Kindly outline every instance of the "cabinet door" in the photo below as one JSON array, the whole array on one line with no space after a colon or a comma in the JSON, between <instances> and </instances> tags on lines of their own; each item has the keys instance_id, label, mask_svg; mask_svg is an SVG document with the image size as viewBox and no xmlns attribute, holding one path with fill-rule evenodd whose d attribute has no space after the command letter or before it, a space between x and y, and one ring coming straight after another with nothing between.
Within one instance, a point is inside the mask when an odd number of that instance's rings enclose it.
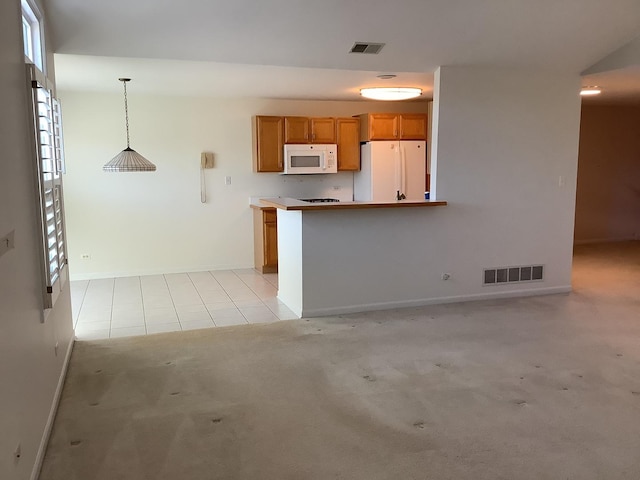
<instances>
[{"instance_id":1,"label":"cabinet door","mask_svg":"<svg viewBox=\"0 0 640 480\"><path fill-rule=\"evenodd\" d=\"M284 123L285 135L285 144L308 143L310 138L309 125L309 119L306 117L285 117Z\"/></svg>"},{"instance_id":2,"label":"cabinet door","mask_svg":"<svg viewBox=\"0 0 640 480\"><path fill-rule=\"evenodd\" d=\"M338 171L356 171L360 170L360 134L359 130L360 124L359 119L355 118L336 118L337 141Z\"/></svg>"},{"instance_id":3,"label":"cabinet door","mask_svg":"<svg viewBox=\"0 0 640 480\"><path fill-rule=\"evenodd\" d=\"M398 114L371 114L369 124L369 140L394 140L398 138L399 130L398 119L399 121Z\"/></svg>"},{"instance_id":4,"label":"cabinet door","mask_svg":"<svg viewBox=\"0 0 640 480\"><path fill-rule=\"evenodd\" d=\"M336 143L336 139L335 122L334 118L325 117L310 118L311 138L311 143L330 144Z\"/></svg>"},{"instance_id":5,"label":"cabinet door","mask_svg":"<svg viewBox=\"0 0 640 480\"><path fill-rule=\"evenodd\" d=\"M427 140L427 114L400 114L400 138L404 140Z\"/></svg>"},{"instance_id":6,"label":"cabinet door","mask_svg":"<svg viewBox=\"0 0 640 480\"><path fill-rule=\"evenodd\" d=\"M264 273L271 272L277 272L278 262L277 235L277 222L264 222L264 266L263 271Z\"/></svg>"},{"instance_id":7,"label":"cabinet door","mask_svg":"<svg viewBox=\"0 0 640 480\"><path fill-rule=\"evenodd\" d=\"M277 240L277 216L275 208L262 208L254 210L254 264L256 269L262 273L276 273L278 265Z\"/></svg>"},{"instance_id":8,"label":"cabinet door","mask_svg":"<svg viewBox=\"0 0 640 480\"><path fill-rule=\"evenodd\" d=\"M256 160L256 172L280 172L284 170L283 153L284 140L283 139L284 129L283 125L284 121L283 117L267 116L256 116L256 144L255 148Z\"/></svg>"}]
</instances>

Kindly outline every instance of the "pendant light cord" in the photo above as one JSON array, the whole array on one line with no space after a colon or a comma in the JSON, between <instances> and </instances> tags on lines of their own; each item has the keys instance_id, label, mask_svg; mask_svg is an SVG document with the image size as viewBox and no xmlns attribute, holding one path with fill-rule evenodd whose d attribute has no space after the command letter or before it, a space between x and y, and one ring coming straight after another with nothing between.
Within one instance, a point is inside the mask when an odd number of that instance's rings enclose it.
<instances>
[{"instance_id":1,"label":"pendant light cord","mask_svg":"<svg viewBox=\"0 0 640 480\"><path fill-rule=\"evenodd\" d=\"M134 150L130 148L130 137L128 111L128 103L126 83L130 81L130 78L118 78L119 81L123 82L124 97L125 115L126 135L127 145L125 149L103 166L103 170L107 172L147 172L156 171L156 166Z\"/></svg>"},{"instance_id":2,"label":"pendant light cord","mask_svg":"<svg viewBox=\"0 0 640 480\"><path fill-rule=\"evenodd\" d=\"M130 80L128 79L119 79L123 82L124 92L125 116L126 122L126 131L127 145L127 149L130 149L129 125L128 113L128 109L127 94L126 83Z\"/></svg>"}]
</instances>

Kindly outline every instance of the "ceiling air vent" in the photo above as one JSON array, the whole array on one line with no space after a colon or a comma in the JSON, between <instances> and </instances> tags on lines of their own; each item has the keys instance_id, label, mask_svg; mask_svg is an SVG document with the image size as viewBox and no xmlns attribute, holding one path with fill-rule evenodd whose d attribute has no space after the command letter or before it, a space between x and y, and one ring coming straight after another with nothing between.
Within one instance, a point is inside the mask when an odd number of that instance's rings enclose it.
<instances>
[{"instance_id":1,"label":"ceiling air vent","mask_svg":"<svg viewBox=\"0 0 640 480\"><path fill-rule=\"evenodd\" d=\"M351 49L350 52L351 53L378 54L384 46L384 43L374 43L356 42Z\"/></svg>"}]
</instances>

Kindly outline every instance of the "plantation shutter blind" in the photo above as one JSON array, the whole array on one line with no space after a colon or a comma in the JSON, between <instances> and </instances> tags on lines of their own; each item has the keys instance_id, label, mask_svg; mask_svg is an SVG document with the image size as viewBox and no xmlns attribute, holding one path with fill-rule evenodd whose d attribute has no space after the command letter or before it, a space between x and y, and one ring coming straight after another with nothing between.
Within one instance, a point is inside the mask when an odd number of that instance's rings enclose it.
<instances>
[{"instance_id":1,"label":"plantation shutter blind","mask_svg":"<svg viewBox=\"0 0 640 480\"><path fill-rule=\"evenodd\" d=\"M35 67L29 65L33 103L36 165L38 173L39 200L42 222L42 239L45 276L44 282L45 292L45 308L52 308L68 276L66 267L67 263L66 242L64 219L62 175L65 169L60 102L55 99L46 79Z\"/></svg>"}]
</instances>

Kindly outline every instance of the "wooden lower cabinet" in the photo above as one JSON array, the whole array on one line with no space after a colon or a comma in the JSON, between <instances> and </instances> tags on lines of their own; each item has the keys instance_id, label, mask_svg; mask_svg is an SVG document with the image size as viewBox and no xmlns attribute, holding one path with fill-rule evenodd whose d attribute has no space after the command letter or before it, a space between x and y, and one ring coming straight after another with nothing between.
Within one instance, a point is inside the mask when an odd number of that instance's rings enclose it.
<instances>
[{"instance_id":1,"label":"wooden lower cabinet","mask_svg":"<svg viewBox=\"0 0 640 480\"><path fill-rule=\"evenodd\" d=\"M256 269L262 273L276 273L278 270L277 229L277 214L275 208L254 208L254 264Z\"/></svg>"},{"instance_id":2,"label":"wooden lower cabinet","mask_svg":"<svg viewBox=\"0 0 640 480\"><path fill-rule=\"evenodd\" d=\"M264 222L264 238L265 243L264 252L265 252L263 268L263 273L272 273L277 272L278 266L277 232L277 222Z\"/></svg>"}]
</instances>

